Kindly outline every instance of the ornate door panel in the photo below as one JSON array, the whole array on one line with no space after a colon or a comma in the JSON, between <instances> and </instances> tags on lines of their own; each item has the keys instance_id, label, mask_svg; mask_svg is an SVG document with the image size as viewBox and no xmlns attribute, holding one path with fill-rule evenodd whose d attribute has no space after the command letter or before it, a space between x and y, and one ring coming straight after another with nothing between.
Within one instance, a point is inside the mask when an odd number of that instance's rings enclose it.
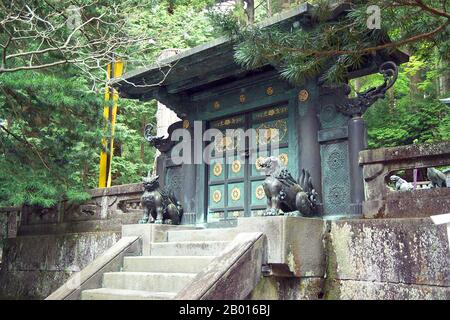
<instances>
[{"instance_id":1,"label":"ornate door panel","mask_svg":"<svg viewBox=\"0 0 450 320\"><path fill-rule=\"evenodd\" d=\"M256 141L251 144L248 138L243 141L237 137L226 137L217 141L213 141L215 151L228 151L233 154L219 156L214 154L208 167L208 222L217 221L223 219L231 219L244 216L259 215L266 207L266 199L262 184L265 178L264 172L257 162L262 158L272 155L277 155L284 164L288 165L288 108L284 105L258 110L254 112L225 118L210 122L210 128L217 128L223 132L227 129L234 129L239 128L245 130L252 128L256 130ZM271 148L275 138L279 138L279 145L276 149Z\"/></svg>"}]
</instances>

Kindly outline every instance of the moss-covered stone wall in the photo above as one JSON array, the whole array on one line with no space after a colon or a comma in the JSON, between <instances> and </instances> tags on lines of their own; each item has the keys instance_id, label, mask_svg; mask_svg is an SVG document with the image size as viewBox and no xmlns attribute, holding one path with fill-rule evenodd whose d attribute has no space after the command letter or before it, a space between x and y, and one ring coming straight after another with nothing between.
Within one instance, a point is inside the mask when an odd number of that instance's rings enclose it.
<instances>
[{"instance_id":1,"label":"moss-covered stone wall","mask_svg":"<svg viewBox=\"0 0 450 320\"><path fill-rule=\"evenodd\" d=\"M364 219L344 220L328 222L328 230L324 237L326 276L322 278L266 277L262 279L251 295L252 299L376 299L450 299L450 254L446 230L446 226L435 226L429 218L405 218L403 219Z\"/></svg>"},{"instance_id":2,"label":"moss-covered stone wall","mask_svg":"<svg viewBox=\"0 0 450 320\"><path fill-rule=\"evenodd\" d=\"M91 232L56 235L21 236L16 238L7 239L4 249L2 265L0 271L0 299L44 299L61 285L75 272L79 271L109 248L120 239L120 232L108 231L101 232Z\"/></svg>"}]
</instances>

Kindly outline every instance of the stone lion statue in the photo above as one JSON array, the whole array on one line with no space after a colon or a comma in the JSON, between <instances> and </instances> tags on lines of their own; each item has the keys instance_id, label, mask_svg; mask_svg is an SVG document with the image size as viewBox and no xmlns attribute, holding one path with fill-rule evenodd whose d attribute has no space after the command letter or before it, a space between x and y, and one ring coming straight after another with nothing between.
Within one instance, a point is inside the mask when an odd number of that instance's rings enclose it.
<instances>
[{"instance_id":1,"label":"stone lion statue","mask_svg":"<svg viewBox=\"0 0 450 320\"><path fill-rule=\"evenodd\" d=\"M180 224L183 212L183 209L180 203L170 191L160 187L158 180L160 176L156 176L152 177L144 177L143 180L144 192L141 198L141 203L144 210L144 216L140 219L139 223L173 224L176 225Z\"/></svg>"},{"instance_id":2,"label":"stone lion statue","mask_svg":"<svg viewBox=\"0 0 450 320\"><path fill-rule=\"evenodd\" d=\"M303 169L299 181L295 180L285 167L281 167L278 157L271 156L261 161L260 165L265 171L266 177L263 186L267 199L267 208L264 215L277 215L281 212L288 212L299 211L302 215L310 216L316 213L317 199L317 192L313 189L312 180L308 171Z\"/></svg>"}]
</instances>

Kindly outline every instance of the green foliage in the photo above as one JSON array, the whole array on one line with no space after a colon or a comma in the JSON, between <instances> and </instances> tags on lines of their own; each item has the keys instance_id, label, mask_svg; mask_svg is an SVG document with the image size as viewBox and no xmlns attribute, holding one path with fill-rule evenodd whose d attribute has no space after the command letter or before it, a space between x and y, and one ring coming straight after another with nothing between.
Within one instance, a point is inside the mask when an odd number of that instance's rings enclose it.
<instances>
[{"instance_id":1,"label":"green foliage","mask_svg":"<svg viewBox=\"0 0 450 320\"><path fill-rule=\"evenodd\" d=\"M50 207L62 200L79 203L89 198L87 189L96 187L98 183L99 161L102 137L107 136L106 124L103 118L103 94L91 91L90 76L71 66L0 74L0 119L4 120L4 127L0 129L0 206L29 204ZM128 22L126 32L135 37L153 37L154 46L143 44L128 56L126 63L127 71L134 69L144 60L147 65L154 62L160 51L167 48L188 48L206 41L215 36L206 15L201 10L212 2L205 0L171 0L165 1L128 1L129 6L117 15L117 19L125 18ZM143 126L148 123L155 123L156 101L142 103L138 101L120 99L114 145L114 158L112 164L113 185L139 182L153 165L155 152L143 139ZM21 43L23 50L36 49L40 44L30 41ZM40 12L48 12L52 10L47 4L57 5L52 1L40 4ZM91 8L101 12L105 7ZM84 0L79 5L91 2ZM60 34L62 40L66 35Z\"/></svg>"},{"instance_id":2,"label":"green foliage","mask_svg":"<svg viewBox=\"0 0 450 320\"><path fill-rule=\"evenodd\" d=\"M399 79L392 89L391 95L384 99L377 102L368 110L364 116L368 123L369 147L374 148L403 145L415 143L430 143L450 139L450 109L438 100L436 77L440 74L437 70L438 66L426 63L415 56L411 56L411 61L400 69ZM376 85L380 82L379 76L373 75L360 80L362 84L361 91ZM413 94L410 88L414 78L418 73L425 75L420 82L416 83L419 93Z\"/></svg>"},{"instance_id":3,"label":"green foliage","mask_svg":"<svg viewBox=\"0 0 450 320\"><path fill-rule=\"evenodd\" d=\"M380 51L386 53L394 49L403 49L413 54L409 62L402 67L398 80L385 99L377 102L365 115L368 125L369 147L395 146L419 142L434 142L450 138L449 109L436 99L446 95L437 84L441 77L449 76L450 19L445 16L449 10L447 2L428 0L405 3L395 3L390 0L352 0L352 10L338 20L329 21L334 6L332 0L313 1L316 6L310 20L306 19L297 27L282 28L277 26L263 27L256 25L248 25L239 15L238 10L226 14L214 11L210 13L215 27L235 42L235 60L243 67L249 69L268 64L275 65L285 79L296 85L317 77L328 84L344 83L348 81L348 70L360 68L367 54L379 45L389 41L396 42L406 41L403 46L395 46ZM381 7L381 30L371 30L366 26L369 15L367 8L372 5ZM358 92L382 84L381 75L373 75L358 80ZM258 19L267 17L269 12L265 11L256 15ZM352 81L351 86L356 87L356 81ZM441 27L440 32L434 32Z\"/></svg>"},{"instance_id":4,"label":"green foliage","mask_svg":"<svg viewBox=\"0 0 450 320\"><path fill-rule=\"evenodd\" d=\"M440 47L439 56L449 59L449 43L450 19L434 12L443 10L440 1L426 0L409 4L396 4L390 0L352 0L352 10L346 15L330 21L335 6L331 0L317 0L311 17L296 27L282 28L275 26L266 27L257 25L247 25L234 12L224 13L213 11L211 15L217 29L235 41L236 61L246 68L254 68L264 64L271 64L276 66L284 77L296 85L314 76L321 75L322 80L330 84L340 83L346 80L349 70L360 67L365 57L390 39L394 42L399 42L416 46L424 52L429 51L436 46ZM367 10L372 4L381 8L381 30L369 29L367 22L370 16ZM395 48L395 46L377 50L387 52Z\"/></svg>"}]
</instances>

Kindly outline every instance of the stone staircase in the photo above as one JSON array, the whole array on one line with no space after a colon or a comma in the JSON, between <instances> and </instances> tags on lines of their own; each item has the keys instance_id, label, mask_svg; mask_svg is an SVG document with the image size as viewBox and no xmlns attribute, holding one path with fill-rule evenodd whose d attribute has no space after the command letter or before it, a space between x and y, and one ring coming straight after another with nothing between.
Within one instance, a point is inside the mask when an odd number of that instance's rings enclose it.
<instances>
[{"instance_id":1,"label":"stone staircase","mask_svg":"<svg viewBox=\"0 0 450 320\"><path fill-rule=\"evenodd\" d=\"M233 229L205 229L203 230L180 230L167 232L167 241L150 243L150 256L126 256L124 260L122 271L118 272L108 272L103 274L102 288L86 290L82 291L81 300L162 300L173 299L181 289L189 284L199 272L207 266L227 245L238 232Z\"/></svg>"}]
</instances>

